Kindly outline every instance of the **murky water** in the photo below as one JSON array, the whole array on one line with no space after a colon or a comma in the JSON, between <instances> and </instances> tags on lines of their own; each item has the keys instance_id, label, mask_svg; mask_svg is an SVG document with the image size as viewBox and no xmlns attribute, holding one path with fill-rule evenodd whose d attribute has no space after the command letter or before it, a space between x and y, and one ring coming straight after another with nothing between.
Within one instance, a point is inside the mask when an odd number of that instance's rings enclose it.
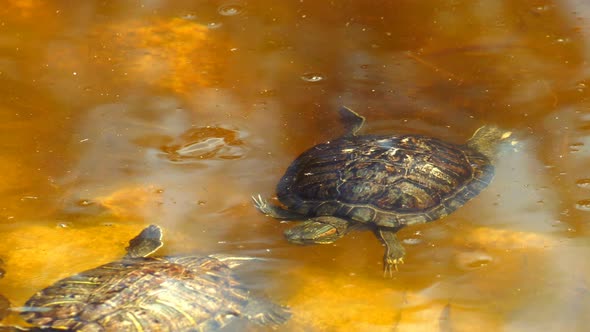
<instances>
[{"instance_id":1,"label":"murky water","mask_svg":"<svg viewBox=\"0 0 590 332\"><path fill-rule=\"evenodd\" d=\"M0 12L0 254L5 272L0 291L16 308L35 292L61 278L121 257L128 240L151 222L166 229L165 253L232 253L268 258L241 272L250 288L292 308L293 318L280 330L297 331L520 331L585 331L590 323L590 149L590 6L584 1L298 1L50 1L42 2L7 0ZM257 213L249 197L256 193L269 197L288 164L304 149L343 133L336 110L344 104L367 117L364 133L421 133L463 143L481 124L494 123L514 132L516 141L502 149L494 181L487 190L445 220L400 230L408 255L392 279L382 278L382 246L370 232L354 232L332 245L298 246L287 243L281 233L289 226ZM15 313L4 320L4 324L23 324Z\"/></svg>"}]
</instances>

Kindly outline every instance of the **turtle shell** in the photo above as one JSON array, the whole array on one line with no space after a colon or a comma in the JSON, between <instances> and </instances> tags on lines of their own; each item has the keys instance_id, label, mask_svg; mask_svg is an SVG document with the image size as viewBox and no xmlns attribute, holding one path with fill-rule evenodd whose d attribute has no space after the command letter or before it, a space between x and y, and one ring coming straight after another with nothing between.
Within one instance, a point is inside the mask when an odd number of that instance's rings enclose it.
<instances>
[{"instance_id":1,"label":"turtle shell","mask_svg":"<svg viewBox=\"0 0 590 332\"><path fill-rule=\"evenodd\" d=\"M143 258L124 258L61 280L31 297L24 306L30 310L21 314L28 322L37 326L61 329L89 331L207 331L220 329L232 317L246 317L262 324L280 324L289 316L284 308L265 301L253 298L235 277L230 266L212 256L179 256L177 257Z\"/></svg>"},{"instance_id":2,"label":"turtle shell","mask_svg":"<svg viewBox=\"0 0 590 332\"><path fill-rule=\"evenodd\" d=\"M309 217L326 215L340 217L364 223L372 223L384 227L399 227L409 224L431 221L444 217L460 207L486 187L493 177L494 169L487 157L470 147L448 143L435 138L415 135L387 136L354 136L350 135L314 146L300 155L290 166L277 186L278 199L290 210Z\"/></svg>"}]
</instances>

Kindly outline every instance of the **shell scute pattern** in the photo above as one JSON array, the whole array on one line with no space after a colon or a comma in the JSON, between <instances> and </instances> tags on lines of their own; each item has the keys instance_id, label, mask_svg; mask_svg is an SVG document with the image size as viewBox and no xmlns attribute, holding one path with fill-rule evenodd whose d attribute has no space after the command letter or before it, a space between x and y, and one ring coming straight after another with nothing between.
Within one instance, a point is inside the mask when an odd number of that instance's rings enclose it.
<instances>
[{"instance_id":1,"label":"shell scute pattern","mask_svg":"<svg viewBox=\"0 0 590 332\"><path fill-rule=\"evenodd\" d=\"M243 317L262 325L277 325L283 323L290 315L287 309L260 298L253 297L237 278L231 268L250 258L227 257L223 259L213 255L186 255L161 257L125 257L121 259L61 280L35 294L26 302L25 307L32 308L21 313L22 317L30 323L43 328L90 331L210 331L223 327L234 317ZM131 241L128 253L138 252L144 254L161 245L158 239L149 244L150 239L141 234L152 232L157 234L161 230L153 224ZM148 248L140 247L146 242Z\"/></svg>"},{"instance_id":2,"label":"shell scute pattern","mask_svg":"<svg viewBox=\"0 0 590 332\"><path fill-rule=\"evenodd\" d=\"M136 324L156 330L182 330L212 319L222 320L223 315L239 312L238 308L231 310L232 301L242 304L247 302L247 290L233 288L239 283L231 276L229 268L215 259L198 257L185 257L180 261L174 258L150 259L146 258L129 261L113 262L60 281L53 286L32 297L27 303L27 307L40 307L51 308L52 316L45 319L45 324L53 319L57 319L51 326L71 326L73 319L81 322L75 326L85 326L96 325L108 330L136 331ZM24 319L31 320L39 313L33 313ZM216 318L215 313L224 313Z\"/></svg>"},{"instance_id":3,"label":"shell scute pattern","mask_svg":"<svg viewBox=\"0 0 590 332\"><path fill-rule=\"evenodd\" d=\"M451 212L482 190L491 179L493 168L486 158L464 146L457 146L432 138L420 136L367 136L354 137L346 136L318 146L303 153L289 168L277 188L278 199L294 210L305 215L332 215L349 218L362 222L372 222L379 225L396 226L405 223L403 215L423 214L425 221L435 220ZM476 182L471 186L463 186L469 182Z\"/></svg>"}]
</instances>

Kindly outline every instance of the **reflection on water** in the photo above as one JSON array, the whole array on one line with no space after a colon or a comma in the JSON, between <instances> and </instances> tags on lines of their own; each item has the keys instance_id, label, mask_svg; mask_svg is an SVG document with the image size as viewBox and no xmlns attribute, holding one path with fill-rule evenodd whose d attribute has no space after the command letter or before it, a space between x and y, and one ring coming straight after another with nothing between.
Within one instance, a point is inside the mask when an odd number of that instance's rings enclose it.
<instances>
[{"instance_id":1,"label":"reflection on water","mask_svg":"<svg viewBox=\"0 0 590 332\"><path fill-rule=\"evenodd\" d=\"M244 154L239 147L243 145L243 141L238 138L239 132L217 127L205 127L203 128L195 128L183 133L179 139L161 147L161 149L165 154L168 159L174 162L190 162L190 160L213 159L217 158L226 159L234 159L241 158Z\"/></svg>"},{"instance_id":2,"label":"reflection on water","mask_svg":"<svg viewBox=\"0 0 590 332\"><path fill-rule=\"evenodd\" d=\"M4 261L0 292L17 308L40 289L64 277L121 257L127 240L149 223L158 223L168 231L166 253L240 253L268 259L241 274L249 286L292 308L293 316L284 330L459 331L477 329L485 331L583 331L590 322L589 249L589 182L590 111L588 53L590 6L584 1L481 1L472 3L441 0L315 2L311 1L119 2L84 1L66 5L59 1L34 2L7 0L1 11L0 93L0 258ZM273 195L276 183L292 159L309 147L343 133L336 110L343 104L368 117L363 133L419 133L463 143L478 126L491 122L514 132L519 143L501 152L494 181L481 195L442 221L404 229L398 233L407 250L406 262L391 280L380 277L382 248L369 232L354 232L332 245L294 246L281 237L286 225L260 215L250 203L251 194ZM2 323L23 324L14 311Z\"/></svg>"}]
</instances>

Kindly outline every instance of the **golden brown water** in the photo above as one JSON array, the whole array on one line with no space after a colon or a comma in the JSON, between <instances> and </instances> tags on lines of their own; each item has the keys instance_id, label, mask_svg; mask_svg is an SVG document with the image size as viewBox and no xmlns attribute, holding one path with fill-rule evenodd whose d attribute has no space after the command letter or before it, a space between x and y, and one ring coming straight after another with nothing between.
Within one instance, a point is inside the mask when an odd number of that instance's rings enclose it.
<instances>
[{"instance_id":1,"label":"golden brown water","mask_svg":"<svg viewBox=\"0 0 590 332\"><path fill-rule=\"evenodd\" d=\"M149 223L159 223L167 230L165 253L234 253L269 258L244 272L248 286L293 309L293 318L280 330L295 331L551 331L585 331L590 323L590 65L590 5L585 1L383 1L118 1L6 1L0 14L0 254L7 275L0 281L0 291L17 307L38 290L66 276L120 257L128 240ZM392 279L382 279L382 245L368 232L353 233L334 244L302 247L286 243L281 234L288 226L258 213L251 204L250 195L272 196L276 182L299 152L342 133L336 110L343 104L368 117L363 133L422 133L461 143L481 124L495 123L514 132L517 142L503 149L492 186L464 207L442 221L403 229L399 235L406 242L406 261ZM4 323L22 323L14 313Z\"/></svg>"}]
</instances>

